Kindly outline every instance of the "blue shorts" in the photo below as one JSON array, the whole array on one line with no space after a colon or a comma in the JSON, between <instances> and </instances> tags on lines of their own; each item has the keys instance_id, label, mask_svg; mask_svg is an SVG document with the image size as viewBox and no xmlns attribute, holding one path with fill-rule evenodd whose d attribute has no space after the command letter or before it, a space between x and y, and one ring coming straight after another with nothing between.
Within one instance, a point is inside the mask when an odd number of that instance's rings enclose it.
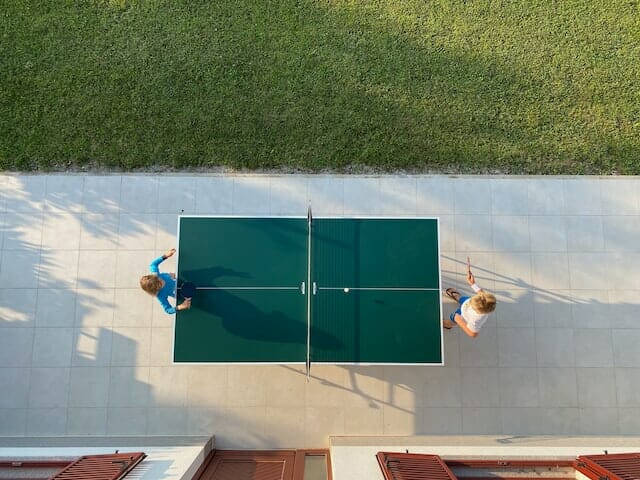
<instances>
[{"instance_id":1,"label":"blue shorts","mask_svg":"<svg viewBox=\"0 0 640 480\"><path fill-rule=\"evenodd\" d=\"M462 316L461 312L461 308L462 304L470 298L469 296L461 296L459 300L458 301L458 307L450 316L450 320L455 323L455 315L457 314Z\"/></svg>"}]
</instances>

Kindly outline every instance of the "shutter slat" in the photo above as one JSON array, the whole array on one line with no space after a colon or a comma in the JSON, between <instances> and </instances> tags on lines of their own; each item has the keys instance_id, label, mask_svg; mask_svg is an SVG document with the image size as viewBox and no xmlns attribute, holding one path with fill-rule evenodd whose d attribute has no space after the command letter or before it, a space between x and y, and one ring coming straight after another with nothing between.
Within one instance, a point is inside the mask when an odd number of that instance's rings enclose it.
<instances>
[{"instance_id":1,"label":"shutter slat","mask_svg":"<svg viewBox=\"0 0 640 480\"><path fill-rule=\"evenodd\" d=\"M611 480L636 480L640 479L640 453L626 453L624 454L594 455L580 456L574 463L574 467L579 471L591 479L598 480L606 476Z\"/></svg>"},{"instance_id":2,"label":"shutter slat","mask_svg":"<svg viewBox=\"0 0 640 480\"><path fill-rule=\"evenodd\" d=\"M377 455L378 462L384 475L386 480L457 480L455 476L438 455L397 453L389 452L379 452Z\"/></svg>"}]
</instances>

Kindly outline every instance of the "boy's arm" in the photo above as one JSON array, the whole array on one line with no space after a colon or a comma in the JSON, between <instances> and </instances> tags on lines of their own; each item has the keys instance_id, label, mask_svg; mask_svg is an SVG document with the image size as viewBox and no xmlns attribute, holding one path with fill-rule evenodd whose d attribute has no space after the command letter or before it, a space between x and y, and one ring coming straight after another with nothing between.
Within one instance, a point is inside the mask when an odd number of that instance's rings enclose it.
<instances>
[{"instance_id":1,"label":"boy's arm","mask_svg":"<svg viewBox=\"0 0 640 480\"><path fill-rule=\"evenodd\" d=\"M150 272L155 274L159 274L159 266L163 261L172 256L176 251L175 247L171 249L169 249L166 253L159 257L158 257L151 262L150 267Z\"/></svg>"},{"instance_id":2,"label":"boy's arm","mask_svg":"<svg viewBox=\"0 0 640 480\"><path fill-rule=\"evenodd\" d=\"M461 315L457 314L456 314L454 318L459 327L469 336L473 338L477 337L478 333L471 330Z\"/></svg>"}]
</instances>

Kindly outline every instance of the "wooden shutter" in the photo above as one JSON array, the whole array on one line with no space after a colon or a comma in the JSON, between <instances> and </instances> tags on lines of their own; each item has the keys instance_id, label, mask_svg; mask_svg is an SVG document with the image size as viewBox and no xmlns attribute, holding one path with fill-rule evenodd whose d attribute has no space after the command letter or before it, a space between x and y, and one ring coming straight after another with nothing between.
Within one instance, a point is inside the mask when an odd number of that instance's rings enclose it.
<instances>
[{"instance_id":1,"label":"wooden shutter","mask_svg":"<svg viewBox=\"0 0 640 480\"><path fill-rule=\"evenodd\" d=\"M455 476L439 456L435 455L380 452L377 455L378 462L386 480L456 480Z\"/></svg>"},{"instance_id":2,"label":"wooden shutter","mask_svg":"<svg viewBox=\"0 0 640 480\"><path fill-rule=\"evenodd\" d=\"M201 480L291 480L293 475L295 456L295 451L228 451L216 451L209 464L198 474L194 478Z\"/></svg>"},{"instance_id":3,"label":"wooden shutter","mask_svg":"<svg viewBox=\"0 0 640 480\"><path fill-rule=\"evenodd\" d=\"M640 480L640 453L626 453L624 454L594 455L579 456L574 463L575 469L579 471L591 479L598 480Z\"/></svg>"},{"instance_id":4,"label":"wooden shutter","mask_svg":"<svg viewBox=\"0 0 640 480\"><path fill-rule=\"evenodd\" d=\"M130 453L114 454L82 456L55 475L49 480L118 480L123 478L139 463L147 456L141 452Z\"/></svg>"}]
</instances>

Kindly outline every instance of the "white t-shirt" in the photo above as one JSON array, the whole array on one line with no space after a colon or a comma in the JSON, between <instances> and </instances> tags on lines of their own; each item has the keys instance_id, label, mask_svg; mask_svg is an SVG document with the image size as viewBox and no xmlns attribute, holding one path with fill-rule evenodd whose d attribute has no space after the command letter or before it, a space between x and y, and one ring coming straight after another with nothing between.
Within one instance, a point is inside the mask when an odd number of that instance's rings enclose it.
<instances>
[{"instance_id":1,"label":"white t-shirt","mask_svg":"<svg viewBox=\"0 0 640 480\"><path fill-rule=\"evenodd\" d=\"M470 330L476 333L478 333L480 329L489 317L489 314L481 314L475 311L471 305L469 299L462 304L461 309L462 316L466 322Z\"/></svg>"}]
</instances>

